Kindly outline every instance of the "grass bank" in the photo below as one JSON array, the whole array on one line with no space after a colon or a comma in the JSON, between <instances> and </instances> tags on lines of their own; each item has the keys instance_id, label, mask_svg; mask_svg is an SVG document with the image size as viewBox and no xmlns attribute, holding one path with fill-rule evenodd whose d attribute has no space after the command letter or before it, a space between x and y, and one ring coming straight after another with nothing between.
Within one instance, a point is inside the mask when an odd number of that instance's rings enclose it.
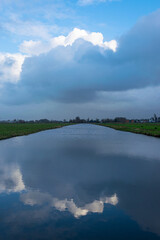
<instances>
[{"instance_id":1,"label":"grass bank","mask_svg":"<svg viewBox=\"0 0 160 240\"><path fill-rule=\"evenodd\" d=\"M45 130L59 128L70 124L62 123L1 123L0 126L0 140L9 138L18 136L27 135L33 133L39 132Z\"/></svg>"},{"instance_id":2,"label":"grass bank","mask_svg":"<svg viewBox=\"0 0 160 240\"><path fill-rule=\"evenodd\" d=\"M64 123L0 123L0 140L18 136L26 135L46 130L58 128L69 125L71 125L72 124ZM99 125L112 128L118 130L131 132L139 134L144 134L149 136L160 137L160 123L101 123L97 125Z\"/></svg>"},{"instance_id":3,"label":"grass bank","mask_svg":"<svg viewBox=\"0 0 160 240\"><path fill-rule=\"evenodd\" d=\"M160 137L160 123L102 123L104 124L99 124L99 125L112 128L118 130L130 132L147 135L149 136Z\"/></svg>"}]
</instances>

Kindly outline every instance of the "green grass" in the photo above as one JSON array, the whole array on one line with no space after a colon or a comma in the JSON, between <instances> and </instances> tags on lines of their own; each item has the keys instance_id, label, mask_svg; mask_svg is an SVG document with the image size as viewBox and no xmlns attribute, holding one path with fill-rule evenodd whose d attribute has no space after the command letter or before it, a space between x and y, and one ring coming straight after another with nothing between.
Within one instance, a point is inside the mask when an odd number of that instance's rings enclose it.
<instances>
[{"instance_id":1,"label":"green grass","mask_svg":"<svg viewBox=\"0 0 160 240\"><path fill-rule=\"evenodd\" d=\"M160 137L160 123L105 123L103 124L98 124L100 125L112 128L118 130L131 132L140 134L144 134L149 136Z\"/></svg>"},{"instance_id":2,"label":"green grass","mask_svg":"<svg viewBox=\"0 0 160 240\"><path fill-rule=\"evenodd\" d=\"M45 130L59 128L64 126L71 125L72 124L64 123L1 123L0 126L0 140L9 138L17 136L27 135L33 133L34 133ZM160 137L160 123L107 123L101 124L103 123L99 124L97 125L99 125L112 128L118 130L131 132L136 133L143 134L156 137Z\"/></svg>"},{"instance_id":3,"label":"green grass","mask_svg":"<svg viewBox=\"0 0 160 240\"><path fill-rule=\"evenodd\" d=\"M17 136L27 135L33 133L34 133L45 130L59 128L70 124L60 123L1 123L0 126L0 140L9 138Z\"/></svg>"}]
</instances>

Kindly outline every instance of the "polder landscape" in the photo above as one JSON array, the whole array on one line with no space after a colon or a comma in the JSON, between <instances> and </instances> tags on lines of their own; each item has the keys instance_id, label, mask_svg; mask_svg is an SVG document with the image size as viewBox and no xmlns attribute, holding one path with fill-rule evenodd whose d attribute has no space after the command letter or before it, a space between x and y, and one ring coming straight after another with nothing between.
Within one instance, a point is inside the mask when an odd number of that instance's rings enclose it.
<instances>
[{"instance_id":1,"label":"polder landscape","mask_svg":"<svg viewBox=\"0 0 160 240\"><path fill-rule=\"evenodd\" d=\"M156 123L105 123L100 124L100 125L112 128L117 130L126 131L139 134L142 134L155 137L160 137L160 124Z\"/></svg>"},{"instance_id":2,"label":"polder landscape","mask_svg":"<svg viewBox=\"0 0 160 240\"><path fill-rule=\"evenodd\" d=\"M83 123L88 123L100 125L105 127L109 127L118 130L122 131L126 131L139 134L142 134L155 137L160 137L160 123L158 122L158 118L154 119L154 117L150 119L152 121L150 124L148 119L142 120L128 120L124 118L106 119L98 120L100 119L91 120L87 119L87 120L77 117L74 119L72 119L68 121L64 120L65 121L51 121L47 119L36 120L36 121L30 120L32 121L16 120L12 121L12 123L4 121L3 123L0 123L0 140L18 136L26 135L46 130L51 129L53 129L63 127L69 125Z\"/></svg>"},{"instance_id":3,"label":"polder landscape","mask_svg":"<svg viewBox=\"0 0 160 240\"><path fill-rule=\"evenodd\" d=\"M152 129L159 123L95 123L78 123L73 121L69 123L1 123L1 133L2 138L12 138L0 141L1 162L0 189L0 215L1 219L0 230L2 239L33 239L77 239L107 239L117 239L120 235L124 239L130 238L131 239L159 239L160 230L159 219L159 201L160 197L159 188L160 177L159 172L160 167L159 158L159 138L137 134L129 133L112 129L113 128L127 127L127 131L133 131L133 129L128 130L128 126L133 128L133 126L148 126Z\"/></svg>"},{"instance_id":4,"label":"polder landscape","mask_svg":"<svg viewBox=\"0 0 160 240\"><path fill-rule=\"evenodd\" d=\"M36 0L0 0L0 240L160 240L160 84L160 0Z\"/></svg>"}]
</instances>

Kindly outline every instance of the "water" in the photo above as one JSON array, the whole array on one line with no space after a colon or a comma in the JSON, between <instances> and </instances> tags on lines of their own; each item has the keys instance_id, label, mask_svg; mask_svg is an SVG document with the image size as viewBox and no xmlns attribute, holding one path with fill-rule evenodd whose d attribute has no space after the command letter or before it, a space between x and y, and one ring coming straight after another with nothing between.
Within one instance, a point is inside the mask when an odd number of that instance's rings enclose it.
<instances>
[{"instance_id":1,"label":"water","mask_svg":"<svg viewBox=\"0 0 160 240\"><path fill-rule=\"evenodd\" d=\"M0 239L35 239L81 239L85 240L96 239L112 239L140 239L149 240L160 239L160 139L124 132L117 131L104 127L86 124L79 124L58 129L46 131L26 136L18 137L6 140L0 142Z\"/></svg>"}]
</instances>

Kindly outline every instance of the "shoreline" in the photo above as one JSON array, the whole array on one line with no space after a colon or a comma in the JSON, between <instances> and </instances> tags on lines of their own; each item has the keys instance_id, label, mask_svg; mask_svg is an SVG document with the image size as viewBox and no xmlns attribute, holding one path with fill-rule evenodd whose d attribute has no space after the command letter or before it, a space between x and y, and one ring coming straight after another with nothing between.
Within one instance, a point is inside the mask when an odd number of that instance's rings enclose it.
<instances>
[{"instance_id":1,"label":"shoreline","mask_svg":"<svg viewBox=\"0 0 160 240\"><path fill-rule=\"evenodd\" d=\"M160 124L158 123L100 123L96 124L98 125L111 128L117 130L121 131L134 133L136 134L140 134L153 137L160 138Z\"/></svg>"},{"instance_id":2,"label":"shoreline","mask_svg":"<svg viewBox=\"0 0 160 240\"><path fill-rule=\"evenodd\" d=\"M14 137L25 136L36 133L43 131L55 129L60 128L62 127L72 125L68 123L33 123L2 123L4 124L0 124L0 141L2 140L6 140Z\"/></svg>"},{"instance_id":3,"label":"shoreline","mask_svg":"<svg viewBox=\"0 0 160 240\"><path fill-rule=\"evenodd\" d=\"M24 136L36 133L43 131L55 129L60 128L66 126L73 125L73 123L1 123L0 126L0 140L6 140L11 138L20 136ZM106 127L112 128L112 129L121 131L134 133L137 134L142 134L148 136L159 138L160 138L160 123L89 123L91 124Z\"/></svg>"}]
</instances>

